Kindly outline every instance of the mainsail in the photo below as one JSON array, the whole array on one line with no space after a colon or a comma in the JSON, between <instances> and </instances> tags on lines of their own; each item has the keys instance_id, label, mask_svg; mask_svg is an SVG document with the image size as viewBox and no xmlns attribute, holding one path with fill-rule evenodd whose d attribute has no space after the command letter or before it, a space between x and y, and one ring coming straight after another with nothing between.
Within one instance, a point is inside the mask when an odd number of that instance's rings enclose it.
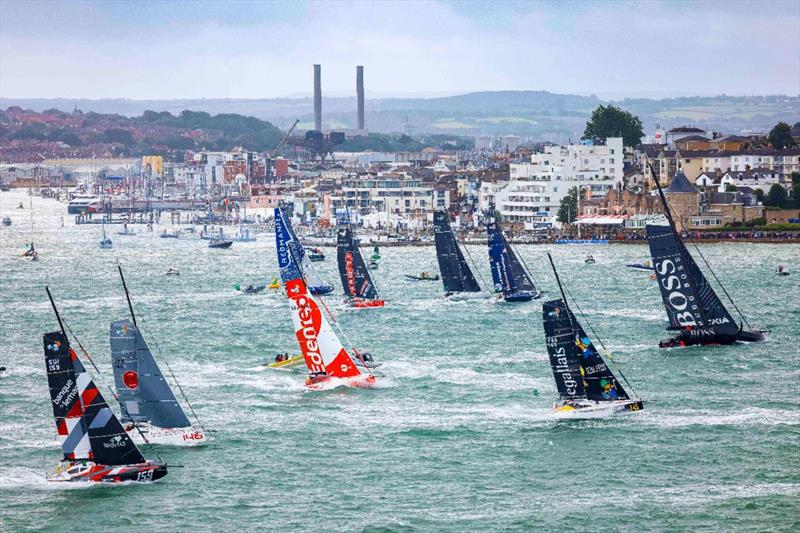
<instances>
[{"instance_id":1,"label":"mainsail","mask_svg":"<svg viewBox=\"0 0 800 533\"><path fill-rule=\"evenodd\" d=\"M575 317L562 299L545 302L543 309L543 320L548 352L558 391L562 399L585 398L594 401L628 400L629 396L606 363Z\"/></svg>"},{"instance_id":2,"label":"mainsail","mask_svg":"<svg viewBox=\"0 0 800 533\"><path fill-rule=\"evenodd\" d=\"M333 330L313 297L309 294L299 268L292 236L276 217L276 230L277 252L280 274L290 301L292 318L299 344L309 371L314 374L323 374L334 377L353 377L361 374L348 353Z\"/></svg>"},{"instance_id":3,"label":"mainsail","mask_svg":"<svg viewBox=\"0 0 800 533\"><path fill-rule=\"evenodd\" d=\"M655 271L670 324L670 329L693 331L704 337L718 335L735 337L739 329L734 320L720 300L684 245L670 226L656 225L647 225L646 229Z\"/></svg>"},{"instance_id":4,"label":"mainsail","mask_svg":"<svg viewBox=\"0 0 800 533\"><path fill-rule=\"evenodd\" d=\"M290 220L283 206L280 206L275 209L275 217L276 227L279 223L291 237L294 254L298 261L298 265L308 284L310 291L315 294L326 294L332 291L333 287L321 278L310 264L310 260L303 247L296 235Z\"/></svg>"},{"instance_id":5,"label":"mainsail","mask_svg":"<svg viewBox=\"0 0 800 533\"><path fill-rule=\"evenodd\" d=\"M487 228L490 264L495 289L502 291L504 294L518 292L529 292L536 293L538 290L509 245L496 220L491 216L487 221Z\"/></svg>"},{"instance_id":6,"label":"mainsail","mask_svg":"<svg viewBox=\"0 0 800 533\"><path fill-rule=\"evenodd\" d=\"M445 291L450 292L480 292L481 288L467 263L451 229L449 217L446 211L438 210L434 212L434 225L436 253Z\"/></svg>"},{"instance_id":7,"label":"mainsail","mask_svg":"<svg viewBox=\"0 0 800 533\"><path fill-rule=\"evenodd\" d=\"M349 224L339 228L337 235L337 258L338 268L345 295L354 298L359 298L373 300L378 298L378 293L354 236Z\"/></svg>"},{"instance_id":8,"label":"mainsail","mask_svg":"<svg viewBox=\"0 0 800 533\"><path fill-rule=\"evenodd\" d=\"M190 427L191 423L181 407L162 373L138 327L129 318L111 322L110 334L111 353L115 384L121 408L123 422L148 422L154 426L165 428Z\"/></svg>"},{"instance_id":9,"label":"mainsail","mask_svg":"<svg viewBox=\"0 0 800 533\"><path fill-rule=\"evenodd\" d=\"M52 403L59 435L66 438L62 444L65 460L88 459L103 465L122 465L144 463L145 459L127 434L80 361L76 354L70 347L64 332L52 332L44 335L44 352ZM80 415L81 421L75 419Z\"/></svg>"}]
</instances>

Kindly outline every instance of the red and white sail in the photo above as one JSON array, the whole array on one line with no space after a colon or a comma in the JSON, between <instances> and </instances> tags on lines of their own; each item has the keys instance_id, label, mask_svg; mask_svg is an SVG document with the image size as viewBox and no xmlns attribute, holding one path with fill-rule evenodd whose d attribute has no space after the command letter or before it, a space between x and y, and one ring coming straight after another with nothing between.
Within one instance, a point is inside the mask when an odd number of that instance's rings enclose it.
<instances>
[{"instance_id":1,"label":"red and white sail","mask_svg":"<svg viewBox=\"0 0 800 533\"><path fill-rule=\"evenodd\" d=\"M306 285L303 280L299 278L285 281L286 291L290 301L292 318L299 344L309 371L313 373L325 372L329 377L350 378L361 374L346 350L321 311L317 303L308 291Z\"/></svg>"}]
</instances>

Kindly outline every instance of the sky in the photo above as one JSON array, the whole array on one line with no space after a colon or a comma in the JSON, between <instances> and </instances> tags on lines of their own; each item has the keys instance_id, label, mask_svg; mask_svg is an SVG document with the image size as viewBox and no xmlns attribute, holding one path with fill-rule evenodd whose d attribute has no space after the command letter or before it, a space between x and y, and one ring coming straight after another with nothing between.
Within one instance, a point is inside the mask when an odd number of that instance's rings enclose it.
<instances>
[{"instance_id":1,"label":"sky","mask_svg":"<svg viewBox=\"0 0 800 533\"><path fill-rule=\"evenodd\" d=\"M541 90L616 98L622 96L800 94L800 1L682 1L480 2L389 2L132 1L0 0L0 98L127 98L134 99L253 98L308 95L312 89L312 63L322 63L323 92L328 96L354 95L355 65L364 65L367 97L444 95L486 90Z\"/></svg>"}]
</instances>

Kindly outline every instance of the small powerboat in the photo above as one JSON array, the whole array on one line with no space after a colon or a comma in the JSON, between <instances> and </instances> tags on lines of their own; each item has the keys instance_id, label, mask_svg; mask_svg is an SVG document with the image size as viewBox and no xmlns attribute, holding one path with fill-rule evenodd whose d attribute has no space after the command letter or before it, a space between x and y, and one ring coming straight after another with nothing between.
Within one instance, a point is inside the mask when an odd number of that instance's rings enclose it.
<instances>
[{"instance_id":1,"label":"small powerboat","mask_svg":"<svg viewBox=\"0 0 800 533\"><path fill-rule=\"evenodd\" d=\"M231 247L233 243L232 241L228 240L214 239L209 242L208 247L216 249L226 249Z\"/></svg>"},{"instance_id":2,"label":"small powerboat","mask_svg":"<svg viewBox=\"0 0 800 533\"><path fill-rule=\"evenodd\" d=\"M308 253L308 257L309 261L314 262L320 262L325 260L325 256L321 249L317 248L311 248Z\"/></svg>"},{"instance_id":3,"label":"small powerboat","mask_svg":"<svg viewBox=\"0 0 800 533\"><path fill-rule=\"evenodd\" d=\"M166 273L165 275L170 276L177 276L179 275L179 271L177 269L173 268L169 268Z\"/></svg>"},{"instance_id":4,"label":"small powerboat","mask_svg":"<svg viewBox=\"0 0 800 533\"><path fill-rule=\"evenodd\" d=\"M777 268L775 273L780 276L788 276L790 273L788 269L788 268L783 265L779 265Z\"/></svg>"},{"instance_id":5,"label":"small powerboat","mask_svg":"<svg viewBox=\"0 0 800 533\"><path fill-rule=\"evenodd\" d=\"M378 262L374 260L371 260L369 264L369 268L373 270L377 269L379 266Z\"/></svg>"},{"instance_id":6,"label":"small powerboat","mask_svg":"<svg viewBox=\"0 0 800 533\"><path fill-rule=\"evenodd\" d=\"M265 285L261 285L255 286L251 284L244 287L242 287L238 284L233 286L242 293L245 294L258 294L266 289L268 287Z\"/></svg>"},{"instance_id":7,"label":"small powerboat","mask_svg":"<svg viewBox=\"0 0 800 533\"><path fill-rule=\"evenodd\" d=\"M160 238L178 239L179 238L179 234L176 230L176 232L167 232L167 230L165 230L160 234Z\"/></svg>"},{"instance_id":8,"label":"small powerboat","mask_svg":"<svg viewBox=\"0 0 800 533\"><path fill-rule=\"evenodd\" d=\"M357 308L371 308L384 307L385 303L382 299L351 298L348 303L350 307Z\"/></svg>"},{"instance_id":9,"label":"small powerboat","mask_svg":"<svg viewBox=\"0 0 800 533\"><path fill-rule=\"evenodd\" d=\"M596 262L596 261L591 254L588 254L586 258L585 259L585 264L595 264Z\"/></svg>"},{"instance_id":10,"label":"small powerboat","mask_svg":"<svg viewBox=\"0 0 800 533\"><path fill-rule=\"evenodd\" d=\"M2 219L2 225L5 226L10 226L12 225L12 221L10 217L7 216Z\"/></svg>"}]
</instances>

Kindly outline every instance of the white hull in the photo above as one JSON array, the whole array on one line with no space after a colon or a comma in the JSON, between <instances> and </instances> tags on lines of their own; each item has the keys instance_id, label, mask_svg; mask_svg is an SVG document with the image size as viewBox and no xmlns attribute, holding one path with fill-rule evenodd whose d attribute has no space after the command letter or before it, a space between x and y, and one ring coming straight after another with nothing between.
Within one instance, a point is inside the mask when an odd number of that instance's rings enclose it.
<instances>
[{"instance_id":1,"label":"white hull","mask_svg":"<svg viewBox=\"0 0 800 533\"><path fill-rule=\"evenodd\" d=\"M145 439L148 443L153 444L175 446L198 446L207 443L207 438L203 429L195 426L180 428L162 428L139 423L139 430L132 428L126 432L137 445L145 444Z\"/></svg>"},{"instance_id":2,"label":"white hull","mask_svg":"<svg viewBox=\"0 0 800 533\"><path fill-rule=\"evenodd\" d=\"M571 408L561 402L554 404L554 414L559 417L568 418L600 418L614 414L640 411L642 407L639 400L620 400L618 401L608 401L600 402L586 401L578 403L579 408Z\"/></svg>"}]
</instances>

